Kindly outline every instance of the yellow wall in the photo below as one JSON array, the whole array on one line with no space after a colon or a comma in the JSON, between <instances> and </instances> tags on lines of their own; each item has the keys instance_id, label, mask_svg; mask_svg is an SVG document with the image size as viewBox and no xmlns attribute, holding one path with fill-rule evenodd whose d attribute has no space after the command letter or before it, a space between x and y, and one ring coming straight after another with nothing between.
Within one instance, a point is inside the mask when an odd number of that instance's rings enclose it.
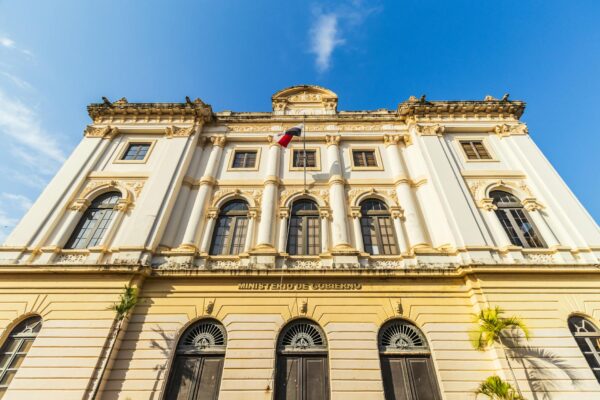
<instances>
[{"instance_id":1,"label":"yellow wall","mask_svg":"<svg viewBox=\"0 0 600 400\"><path fill-rule=\"evenodd\" d=\"M444 399L474 399L473 391L481 380L496 372L510 380L509 372L497 370L504 364L502 353L494 350L480 352L472 349L468 331L473 329L472 314L488 304L502 306L509 315L519 315L531 329L530 345L545 352L541 360L554 355L577 381L572 383L565 372L549 364L543 372L554 399L572 399L575 392L578 399L600 398L600 388L570 334L565 321L572 312L583 312L597 320L600 315L600 282L597 274L503 273L457 274L399 274L391 279L372 273L311 273L284 277L283 282L311 283L337 282L362 284L361 290L345 291L251 291L239 289L239 282L281 283L281 276L254 273L208 273L193 275L174 273L148 277L143 284L139 303L131 317L102 399L159 399L176 339L189 322L205 315L208 303L215 302L210 316L219 319L227 329L228 339L220 399L272 399L276 336L286 321L299 316L311 317L322 326L328 338L332 399L383 399L377 344L377 331L386 320L398 316L397 302L401 300L403 315L423 330L430 344ZM44 320L42 329L29 354L12 383L5 399L83 399L109 332L114 313L109 309L133 274L62 274L28 275L3 274L0 283L0 321L3 329L28 313L39 313ZM522 389L529 387L519 362L513 361ZM308 308L305 315L299 311L305 300ZM526 398L535 398L526 392Z\"/></svg>"}]
</instances>

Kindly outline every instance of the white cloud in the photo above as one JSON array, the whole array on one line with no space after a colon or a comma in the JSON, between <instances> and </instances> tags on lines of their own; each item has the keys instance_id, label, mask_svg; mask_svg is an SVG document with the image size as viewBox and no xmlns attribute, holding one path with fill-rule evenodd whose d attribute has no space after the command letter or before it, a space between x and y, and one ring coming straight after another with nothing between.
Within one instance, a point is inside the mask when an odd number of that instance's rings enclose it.
<instances>
[{"instance_id":1,"label":"white cloud","mask_svg":"<svg viewBox=\"0 0 600 400\"><path fill-rule=\"evenodd\" d=\"M7 37L0 37L0 45L1 45L7 48L15 48L15 42L11 39Z\"/></svg>"},{"instance_id":2,"label":"white cloud","mask_svg":"<svg viewBox=\"0 0 600 400\"><path fill-rule=\"evenodd\" d=\"M336 47L344 43L344 40L339 36L338 25L338 16L334 12L329 14L322 14L318 16L315 26L311 30L311 50L316 56L316 63L317 69L321 72L328 70L330 66L332 53Z\"/></svg>"},{"instance_id":3,"label":"white cloud","mask_svg":"<svg viewBox=\"0 0 600 400\"><path fill-rule=\"evenodd\" d=\"M7 78L17 86L22 89L32 90L32 86L26 81L16 76L5 71L0 71L0 74L4 75Z\"/></svg>"},{"instance_id":4,"label":"white cloud","mask_svg":"<svg viewBox=\"0 0 600 400\"><path fill-rule=\"evenodd\" d=\"M49 159L60 164L66 159L63 150L56 139L42 128L35 112L17 99L11 98L0 90L0 135L10 139L20 147L14 147L20 151L12 152L23 160L27 164L36 163L46 164ZM24 147L27 151L22 151Z\"/></svg>"}]
</instances>

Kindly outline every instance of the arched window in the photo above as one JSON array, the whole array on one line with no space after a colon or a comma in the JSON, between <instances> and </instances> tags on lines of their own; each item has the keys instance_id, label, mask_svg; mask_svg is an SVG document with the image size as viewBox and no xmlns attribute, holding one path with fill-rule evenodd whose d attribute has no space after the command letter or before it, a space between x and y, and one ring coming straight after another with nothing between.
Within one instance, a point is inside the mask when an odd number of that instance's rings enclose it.
<instances>
[{"instance_id":1,"label":"arched window","mask_svg":"<svg viewBox=\"0 0 600 400\"><path fill-rule=\"evenodd\" d=\"M242 200L233 200L228 202L221 207L216 225L213 232L213 236L210 251L210 255L237 255L243 251L245 242L248 224L248 206L246 202Z\"/></svg>"},{"instance_id":2,"label":"arched window","mask_svg":"<svg viewBox=\"0 0 600 400\"><path fill-rule=\"evenodd\" d=\"M304 199L293 202L289 224L289 228L287 246L287 253L291 255L318 255L321 249L320 230L320 223L318 207L316 203L311 200Z\"/></svg>"},{"instance_id":3,"label":"arched window","mask_svg":"<svg viewBox=\"0 0 600 400\"><path fill-rule=\"evenodd\" d=\"M122 195L118 192L111 192L100 195L96 198L87 209L78 224L70 238L65 246L68 249L83 249L93 247L100 244L115 214L115 207Z\"/></svg>"},{"instance_id":4,"label":"arched window","mask_svg":"<svg viewBox=\"0 0 600 400\"><path fill-rule=\"evenodd\" d=\"M302 400L306 399L317 400L329 400L329 384L327 354L327 344L325 336L320 327L312 321L305 319L299 319L290 323L283 329L278 338L275 392L275 400Z\"/></svg>"},{"instance_id":5,"label":"arched window","mask_svg":"<svg viewBox=\"0 0 600 400\"><path fill-rule=\"evenodd\" d=\"M366 199L361 204L361 226L364 248L366 252L374 255L383 254L397 254L398 250L392 221L390 213L387 207L382 201L375 199Z\"/></svg>"},{"instance_id":6,"label":"arched window","mask_svg":"<svg viewBox=\"0 0 600 400\"><path fill-rule=\"evenodd\" d=\"M441 395L438 386L435 371L432 364L430 351L425 337L417 327L405 320L395 319L384 324L380 330L378 340L380 355L380 360L386 400L441 400Z\"/></svg>"},{"instance_id":7,"label":"arched window","mask_svg":"<svg viewBox=\"0 0 600 400\"><path fill-rule=\"evenodd\" d=\"M19 367L23 362L34 341L42 326L42 318L38 316L34 316L24 320L13 329L0 351L0 398L2 398L6 392L10 383L14 377Z\"/></svg>"},{"instance_id":8,"label":"arched window","mask_svg":"<svg viewBox=\"0 0 600 400\"><path fill-rule=\"evenodd\" d=\"M599 383L600 381L600 332L597 327L588 320L580 316L571 316L568 321L569 328L586 360Z\"/></svg>"},{"instance_id":9,"label":"arched window","mask_svg":"<svg viewBox=\"0 0 600 400\"><path fill-rule=\"evenodd\" d=\"M221 323L212 319L203 319L193 324L183 333L177 345L175 357L172 366L165 394L165 400L216 400L218 397L226 346L226 331Z\"/></svg>"},{"instance_id":10,"label":"arched window","mask_svg":"<svg viewBox=\"0 0 600 400\"><path fill-rule=\"evenodd\" d=\"M503 191L495 190L490 193L490 197L493 199L493 203L497 208L495 212L508 236L513 245L529 248L534 248L545 247L540 237L518 198L511 194Z\"/></svg>"}]
</instances>

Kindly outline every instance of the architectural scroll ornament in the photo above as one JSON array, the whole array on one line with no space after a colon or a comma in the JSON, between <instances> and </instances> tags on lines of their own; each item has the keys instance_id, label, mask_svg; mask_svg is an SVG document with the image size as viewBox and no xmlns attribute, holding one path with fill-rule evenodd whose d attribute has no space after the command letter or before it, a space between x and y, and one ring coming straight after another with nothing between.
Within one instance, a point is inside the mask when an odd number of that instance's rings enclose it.
<instances>
[{"instance_id":1,"label":"architectural scroll ornament","mask_svg":"<svg viewBox=\"0 0 600 400\"><path fill-rule=\"evenodd\" d=\"M100 190L104 188L108 190L117 190L122 193L122 197L116 205L116 209L122 211L126 211L134 202L139 196L143 188L145 181L141 180L109 179L93 179L88 181L77 198L73 201L69 207L70 210L82 212L89 206L95 191Z\"/></svg>"},{"instance_id":2,"label":"architectural scroll ornament","mask_svg":"<svg viewBox=\"0 0 600 400\"><path fill-rule=\"evenodd\" d=\"M390 207L399 206L396 190L391 188L375 188L373 187L369 189L361 188L354 188L348 191L349 204L353 206L359 206L359 202L364 198L366 198L370 196L383 197Z\"/></svg>"},{"instance_id":3,"label":"architectural scroll ornament","mask_svg":"<svg viewBox=\"0 0 600 400\"><path fill-rule=\"evenodd\" d=\"M528 203L532 208L534 203L538 205L531 190L523 180L519 179L467 179L467 184L472 195L478 207L488 210L494 210L495 207L491 198L489 198L489 192L496 188L502 190L505 188L514 193L518 198L530 201Z\"/></svg>"},{"instance_id":4,"label":"architectural scroll ornament","mask_svg":"<svg viewBox=\"0 0 600 400\"><path fill-rule=\"evenodd\" d=\"M524 124L521 123L516 125L508 125L506 124L498 125L494 128L494 132L497 136L501 138L513 135L524 135L528 134L528 127Z\"/></svg>"},{"instance_id":5,"label":"architectural scroll ornament","mask_svg":"<svg viewBox=\"0 0 600 400\"><path fill-rule=\"evenodd\" d=\"M165 135L167 138L180 137L187 137L194 133L195 129L195 126L185 127L169 126L165 128Z\"/></svg>"},{"instance_id":6,"label":"architectural scroll ornament","mask_svg":"<svg viewBox=\"0 0 600 400\"><path fill-rule=\"evenodd\" d=\"M291 197L297 195L306 194L314 198L322 200L326 207L330 206L329 205L329 191L325 189L310 189L305 192L302 188L298 187L299 188L289 188L284 190L280 192L280 206L281 208L285 207Z\"/></svg>"},{"instance_id":7,"label":"architectural scroll ornament","mask_svg":"<svg viewBox=\"0 0 600 400\"><path fill-rule=\"evenodd\" d=\"M115 127L108 126L100 127L96 127L89 125L85 128L84 135L90 138L108 138L110 139L114 137L119 134L119 129Z\"/></svg>"},{"instance_id":8,"label":"architectural scroll ornament","mask_svg":"<svg viewBox=\"0 0 600 400\"><path fill-rule=\"evenodd\" d=\"M214 192L212 206L215 207L222 202L223 198L231 196L231 197L236 196L244 197L245 199L250 200L250 203L256 207L260 207L262 196L262 190L257 188L255 189L251 189L243 190L235 188L220 188Z\"/></svg>"},{"instance_id":9,"label":"architectural scroll ornament","mask_svg":"<svg viewBox=\"0 0 600 400\"><path fill-rule=\"evenodd\" d=\"M431 125L424 125L416 124L415 126L415 130L419 135L424 136L441 136L444 134L445 130L445 126L437 124Z\"/></svg>"}]
</instances>

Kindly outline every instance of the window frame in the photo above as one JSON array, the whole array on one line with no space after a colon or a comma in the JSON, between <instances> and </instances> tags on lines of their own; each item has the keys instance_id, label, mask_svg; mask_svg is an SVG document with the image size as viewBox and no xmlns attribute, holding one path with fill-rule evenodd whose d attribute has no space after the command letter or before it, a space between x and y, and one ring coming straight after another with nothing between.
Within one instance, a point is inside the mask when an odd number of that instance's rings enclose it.
<instances>
[{"instance_id":1,"label":"window frame","mask_svg":"<svg viewBox=\"0 0 600 400\"><path fill-rule=\"evenodd\" d=\"M321 218L318 203L312 199L303 198L297 200L291 204L288 225L288 229L286 241L286 253L295 257L311 257L321 255L322 234L321 229ZM297 240L295 242L295 252L291 254L290 241L292 230L292 222L296 218L301 222L298 226L302 229L296 229L296 231L301 233L301 244L299 245ZM294 205L303 201L311 202L316 206L317 210L299 210L296 215L293 212ZM317 232L315 244L308 240L312 237L310 232L311 225L309 220L316 220L316 230ZM313 248L317 249L315 253L309 253ZM298 252L299 246L301 247L302 253ZM295 237L300 238L300 234Z\"/></svg>"},{"instance_id":2,"label":"window frame","mask_svg":"<svg viewBox=\"0 0 600 400\"><path fill-rule=\"evenodd\" d=\"M495 152L487 137L483 136L457 136L453 138L453 139L457 148L457 150L462 156L464 161L469 163L476 162L498 162L500 161L497 157ZM467 154L462 145L462 142L476 142L480 141L490 157L490 159L470 159Z\"/></svg>"},{"instance_id":3,"label":"window frame","mask_svg":"<svg viewBox=\"0 0 600 400\"><path fill-rule=\"evenodd\" d=\"M395 256L400 255L400 250L398 244L397 234L395 228L391 213L387 204L382 200L374 198L368 198L361 201L359 205L361 207L360 226L361 232L360 232L363 242L363 247L365 252L372 256ZM368 226L375 226L375 235L379 249L384 249L388 246L394 251L388 254L384 251L377 254L367 251L367 245L365 239L364 225L363 220L371 220L373 224ZM383 237L380 222L380 218L387 218L389 221L389 227L392 233L393 243L386 245L383 242ZM374 200L380 202L385 206L386 210L370 210L365 214L362 210L362 204L365 202Z\"/></svg>"},{"instance_id":4,"label":"window frame","mask_svg":"<svg viewBox=\"0 0 600 400\"><path fill-rule=\"evenodd\" d=\"M229 156L227 171L233 171L231 172L242 171L255 171L259 170L260 165L261 153L261 147L256 147L243 146L239 147L235 147L231 152ZM233 167L235 160L235 155L239 152L256 152L256 156L255 163L253 167Z\"/></svg>"},{"instance_id":5,"label":"window frame","mask_svg":"<svg viewBox=\"0 0 600 400\"><path fill-rule=\"evenodd\" d=\"M245 200L239 199L235 199L227 202L221 206L213 228L210 245L208 251L209 256L214 257L225 256L227 257L238 256L243 253L249 227L249 222L250 218L249 213L249 205ZM230 231L224 238L221 251L218 253L213 253L217 232L220 226L219 224L222 219L230 219ZM222 208L234 201L244 202L246 205L246 210L242 211L238 210L230 211L223 211ZM232 253L233 246L239 247L240 251L237 253ZM239 236L235 235L239 228L243 228L243 233ZM235 237L241 237L241 243L236 243Z\"/></svg>"},{"instance_id":6,"label":"window frame","mask_svg":"<svg viewBox=\"0 0 600 400\"><path fill-rule=\"evenodd\" d=\"M294 154L297 152L301 152L305 149L302 147L297 145L290 147L291 151L289 154L289 171L304 171L304 167L300 166L301 167L294 167ZM319 171L322 169L321 164L321 156L319 147L306 147L307 152L311 151L315 152L315 167L306 167L306 171Z\"/></svg>"},{"instance_id":7,"label":"window frame","mask_svg":"<svg viewBox=\"0 0 600 400\"><path fill-rule=\"evenodd\" d=\"M351 146L349 149L349 155L351 167L351 171L378 171L384 169L382 159L379 151L379 147L355 147ZM374 166L357 166L354 161L354 151L362 151L367 152L365 151L373 152L375 157L376 165Z\"/></svg>"},{"instance_id":8,"label":"window frame","mask_svg":"<svg viewBox=\"0 0 600 400\"><path fill-rule=\"evenodd\" d=\"M66 250L87 250L102 245L106 236L115 220L118 211L117 206L123 198L121 191L110 191L108 192L97 195L91 203L82 214L80 218L63 247ZM90 242L94 239L95 235L99 228L101 222L105 220L104 216L106 211L102 214L102 218L96 219L94 225L90 228L85 228L90 230L90 233L85 241L85 247L74 247L74 244L78 241L77 237L82 230L85 223L92 211L101 212L104 210L111 211L110 218L103 228L104 230L94 245L90 246ZM118 196L112 207L105 206L92 207L98 199L111 193Z\"/></svg>"},{"instance_id":9,"label":"window frame","mask_svg":"<svg viewBox=\"0 0 600 400\"><path fill-rule=\"evenodd\" d=\"M134 140L130 139L125 142L113 163L116 164L145 164L149 159L149 157L156 144L156 140ZM127 160L123 159L127 153L128 149L133 145L141 145L149 145L149 146L144 158L140 160Z\"/></svg>"},{"instance_id":10,"label":"window frame","mask_svg":"<svg viewBox=\"0 0 600 400\"><path fill-rule=\"evenodd\" d=\"M567 325L571 334L588 366L598 382L600 383L600 329L594 320L584 315L578 314L571 314L567 320ZM570 321L575 318L584 320L594 328L595 332L587 332L583 333L577 332L571 329L571 325L576 325ZM594 357L587 357L586 353L582 347L582 341L577 339L584 339L583 341L588 347L588 352ZM597 366L591 365L589 359L591 358L596 361ZM593 340L595 339L597 346L593 346Z\"/></svg>"},{"instance_id":11,"label":"window frame","mask_svg":"<svg viewBox=\"0 0 600 400\"><path fill-rule=\"evenodd\" d=\"M494 213L505 233L508 237L512 245L520 247L524 249L544 249L548 247L542 236L532 220L524 206L519 201L512 204L499 206L496 201L493 200L493 204L497 207L494 211ZM532 228L533 234L532 241L536 241L539 242L539 246L532 246L525 235L526 233L521 227L514 214L518 212L522 213L525 220ZM509 231L508 227L504 223L501 214L505 217L509 224L511 229L515 234L520 244L514 243L513 236ZM507 191L498 189L494 189L489 192L489 196L493 199L491 192L501 192L506 193L512 196L517 200L519 200L517 196Z\"/></svg>"}]
</instances>

